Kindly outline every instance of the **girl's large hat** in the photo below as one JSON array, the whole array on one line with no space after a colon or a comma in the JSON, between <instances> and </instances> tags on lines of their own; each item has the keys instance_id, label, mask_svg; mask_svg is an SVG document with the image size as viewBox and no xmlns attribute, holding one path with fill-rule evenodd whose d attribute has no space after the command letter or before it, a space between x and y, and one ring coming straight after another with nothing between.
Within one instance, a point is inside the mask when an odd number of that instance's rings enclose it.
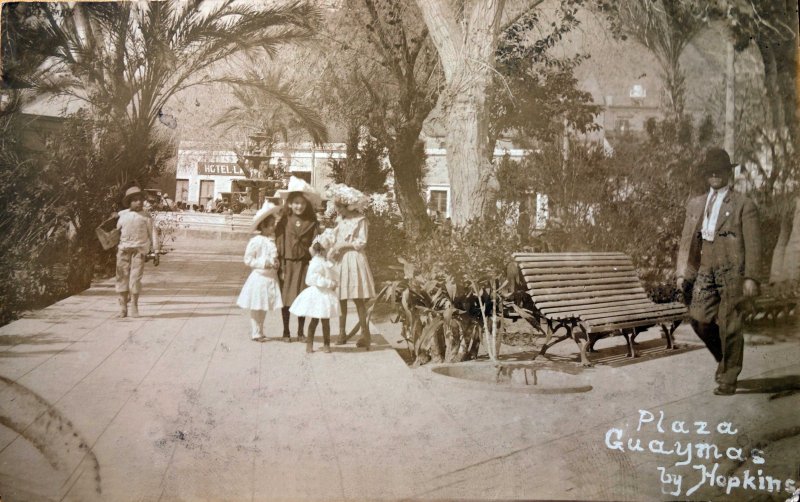
<instances>
[{"instance_id":1,"label":"girl's large hat","mask_svg":"<svg viewBox=\"0 0 800 502\"><path fill-rule=\"evenodd\" d=\"M337 203L347 206L351 210L355 210L362 214L366 210L370 203L370 198L357 189L344 184L335 184L328 187L327 197Z\"/></svg>"},{"instance_id":2,"label":"girl's large hat","mask_svg":"<svg viewBox=\"0 0 800 502\"><path fill-rule=\"evenodd\" d=\"M253 221L251 228L252 231L256 231L263 220L272 215L277 215L280 211L281 208L267 200L254 216Z\"/></svg>"},{"instance_id":3,"label":"girl's large hat","mask_svg":"<svg viewBox=\"0 0 800 502\"><path fill-rule=\"evenodd\" d=\"M143 196L143 192L140 188L136 186L131 186L133 187L128 188L123 199L123 205L128 208L130 198L136 195Z\"/></svg>"},{"instance_id":4,"label":"girl's large hat","mask_svg":"<svg viewBox=\"0 0 800 502\"><path fill-rule=\"evenodd\" d=\"M302 179L294 176L291 176L286 190L278 190L278 195L286 202L291 194L298 193L305 197L312 206L317 207L321 204L322 197L309 183Z\"/></svg>"}]
</instances>

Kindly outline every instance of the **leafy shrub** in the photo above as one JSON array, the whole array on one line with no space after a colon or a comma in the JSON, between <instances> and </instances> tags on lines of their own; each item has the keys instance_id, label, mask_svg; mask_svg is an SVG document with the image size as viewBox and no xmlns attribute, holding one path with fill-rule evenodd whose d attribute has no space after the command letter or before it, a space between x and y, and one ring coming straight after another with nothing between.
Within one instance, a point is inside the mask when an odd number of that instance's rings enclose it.
<instances>
[{"instance_id":1,"label":"leafy shrub","mask_svg":"<svg viewBox=\"0 0 800 502\"><path fill-rule=\"evenodd\" d=\"M686 118L675 121L649 121L645 137L620 137L614 155L607 155L600 145L572 142L566 160L563 151L557 144L546 145L531 154L520 164L508 163L499 170L498 176L502 192L507 186L510 200L518 200L527 192L547 193L549 203L549 217L546 228L538 236L544 251L619 251L631 256L646 289L655 301L669 301L678 297L674 282L675 261L685 213L684 209L687 198L706 189L696 172L696 163L712 140L708 119L696 127Z\"/></svg>"},{"instance_id":2,"label":"leafy shrub","mask_svg":"<svg viewBox=\"0 0 800 502\"><path fill-rule=\"evenodd\" d=\"M505 286L505 271L512 253L519 250L519 238L514 228L506 223L506 215L497 214L459 228L441 227L428 236L411 244L400 257L404 267L403 278L389 282L379 296L379 300L386 301L393 309L397 321L402 323L402 334L416 358L415 364L423 364L431 360L452 362L475 359L482 339L490 356L496 360L502 335L500 310L508 293Z\"/></svg>"}]
</instances>

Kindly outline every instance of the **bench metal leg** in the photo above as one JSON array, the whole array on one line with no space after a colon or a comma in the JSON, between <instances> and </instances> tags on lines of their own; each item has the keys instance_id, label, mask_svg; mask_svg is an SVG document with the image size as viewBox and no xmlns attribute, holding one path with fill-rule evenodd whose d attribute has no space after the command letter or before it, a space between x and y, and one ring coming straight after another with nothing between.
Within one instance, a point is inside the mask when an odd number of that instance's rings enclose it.
<instances>
[{"instance_id":1,"label":"bench metal leg","mask_svg":"<svg viewBox=\"0 0 800 502\"><path fill-rule=\"evenodd\" d=\"M556 327L555 330L552 327L549 320L545 328L546 330L546 334L553 336L554 332L560 328L564 328L567 333L556 338L548 343L544 343L539 353L540 356L543 356L547 350L555 345L560 342L572 337L572 328L567 325L561 325Z\"/></svg>"},{"instance_id":2,"label":"bench metal leg","mask_svg":"<svg viewBox=\"0 0 800 502\"><path fill-rule=\"evenodd\" d=\"M580 349L580 354L581 362L582 366L587 367L592 367L593 365L588 358L587 351L588 341L581 338L578 342Z\"/></svg>"},{"instance_id":3,"label":"bench metal leg","mask_svg":"<svg viewBox=\"0 0 800 502\"><path fill-rule=\"evenodd\" d=\"M660 326L666 340L666 349L670 349L674 350L678 349L678 348L674 341L674 332L681 323L677 321L671 323L671 326L668 326L662 323Z\"/></svg>"},{"instance_id":4,"label":"bench metal leg","mask_svg":"<svg viewBox=\"0 0 800 502\"><path fill-rule=\"evenodd\" d=\"M638 357L635 347L634 339L637 333L634 329L622 329L622 334L626 341L627 345L627 357L634 358Z\"/></svg>"},{"instance_id":5,"label":"bench metal leg","mask_svg":"<svg viewBox=\"0 0 800 502\"><path fill-rule=\"evenodd\" d=\"M587 367L592 367L593 365L588 358L587 351L590 341L589 335L584 327L580 325L576 326L580 330L581 336L573 336L573 338L578 344L580 348L580 354L581 362L582 366Z\"/></svg>"}]
</instances>

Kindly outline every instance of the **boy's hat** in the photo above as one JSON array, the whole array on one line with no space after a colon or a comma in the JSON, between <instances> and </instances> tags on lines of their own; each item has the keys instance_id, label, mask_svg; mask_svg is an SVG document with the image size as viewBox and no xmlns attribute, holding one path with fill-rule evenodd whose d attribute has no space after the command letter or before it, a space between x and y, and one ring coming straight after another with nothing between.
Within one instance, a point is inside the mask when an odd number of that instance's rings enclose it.
<instances>
[{"instance_id":1,"label":"boy's hat","mask_svg":"<svg viewBox=\"0 0 800 502\"><path fill-rule=\"evenodd\" d=\"M297 193L301 194L312 206L317 207L321 204L321 196L309 183L302 179L294 176L291 176L286 190L278 190L277 194L282 198L285 204L291 194Z\"/></svg>"},{"instance_id":2,"label":"boy's hat","mask_svg":"<svg viewBox=\"0 0 800 502\"><path fill-rule=\"evenodd\" d=\"M140 188L136 186L131 186L133 187L128 188L123 199L123 205L128 208L130 198L136 195L145 196Z\"/></svg>"},{"instance_id":3,"label":"boy's hat","mask_svg":"<svg viewBox=\"0 0 800 502\"><path fill-rule=\"evenodd\" d=\"M731 169L737 165L732 163L731 163L729 155L724 149L718 148L711 148L706 151L704 158L699 165L701 173L705 176L714 173L721 173L730 174Z\"/></svg>"},{"instance_id":4,"label":"boy's hat","mask_svg":"<svg viewBox=\"0 0 800 502\"><path fill-rule=\"evenodd\" d=\"M251 231L256 231L261 222L269 216L279 213L281 208L267 200L266 200L263 205L256 213L254 216L253 221L251 228Z\"/></svg>"}]
</instances>

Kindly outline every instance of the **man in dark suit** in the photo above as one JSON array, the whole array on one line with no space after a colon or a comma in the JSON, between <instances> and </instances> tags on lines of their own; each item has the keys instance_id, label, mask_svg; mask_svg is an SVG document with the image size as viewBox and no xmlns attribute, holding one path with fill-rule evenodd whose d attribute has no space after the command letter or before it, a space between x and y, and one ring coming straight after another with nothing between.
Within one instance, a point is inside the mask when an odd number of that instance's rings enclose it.
<instances>
[{"instance_id":1,"label":"man in dark suit","mask_svg":"<svg viewBox=\"0 0 800 502\"><path fill-rule=\"evenodd\" d=\"M689 200L678 254L676 274L678 286L686 295L692 326L718 362L715 395L731 395L735 393L738 376L742 368L744 345L742 329L742 301L758 294L761 252L757 208L749 198L734 192L729 186L734 166L725 150L713 148L707 151L700 168L709 186L709 192Z\"/></svg>"}]
</instances>

